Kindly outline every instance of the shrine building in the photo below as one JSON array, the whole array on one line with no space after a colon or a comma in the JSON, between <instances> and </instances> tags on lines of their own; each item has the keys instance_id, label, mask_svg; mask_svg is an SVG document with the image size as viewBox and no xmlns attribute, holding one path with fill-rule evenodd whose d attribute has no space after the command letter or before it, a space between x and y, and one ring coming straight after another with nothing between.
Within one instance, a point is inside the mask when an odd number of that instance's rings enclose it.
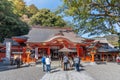
<instances>
[{"instance_id":1,"label":"shrine building","mask_svg":"<svg viewBox=\"0 0 120 80\"><path fill-rule=\"evenodd\" d=\"M5 46L5 42L9 41L12 42L11 51L11 56L15 57L17 55L21 56L21 60L24 62L28 62L35 61L38 59L39 59L44 55L48 55L53 59L58 59L63 56L61 55L68 54L68 56L73 57L76 53L80 58L81 56L82 61L87 61L91 62L98 61L114 61L116 57L118 54L118 50L113 47L105 38L97 38L87 39L79 36L75 33L74 32L71 28L54 28L46 27L48 28L38 27L32 27L28 34L23 36L13 37L11 39L7 39L0 48L0 55L2 55L0 58L1 61L1 58L5 57L5 51L6 47ZM33 53L28 50L32 50L34 49L35 56L34 60L32 57L31 59L32 54Z\"/></svg>"}]
</instances>

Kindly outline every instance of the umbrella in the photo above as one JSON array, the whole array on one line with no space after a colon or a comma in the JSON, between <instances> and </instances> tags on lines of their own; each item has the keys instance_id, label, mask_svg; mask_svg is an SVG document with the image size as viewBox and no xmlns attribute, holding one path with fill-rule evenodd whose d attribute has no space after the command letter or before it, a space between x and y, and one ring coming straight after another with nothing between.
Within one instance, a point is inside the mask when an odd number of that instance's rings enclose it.
<instances>
[{"instance_id":1,"label":"umbrella","mask_svg":"<svg viewBox=\"0 0 120 80\"><path fill-rule=\"evenodd\" d=\"M64 47L61 49L57 51L62 52L76 52L76 50L72 50L65 47Z\"/></svg>"}]
</instances>

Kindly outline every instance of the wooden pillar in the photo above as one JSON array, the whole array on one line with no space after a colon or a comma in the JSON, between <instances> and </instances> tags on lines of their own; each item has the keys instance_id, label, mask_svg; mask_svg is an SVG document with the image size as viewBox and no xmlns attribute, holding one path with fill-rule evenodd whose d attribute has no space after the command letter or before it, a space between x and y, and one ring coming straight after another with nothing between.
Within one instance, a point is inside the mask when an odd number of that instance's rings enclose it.
<instances>
[{"instance_id":1,"label":"wooden pillar","mask_svg":"<svg viewBox=\"0 0 120 80\"><path fill-rule=\"evenodd\" d=\"M104 52L102 55L102 60L104 63Z\"/></svg>"},{"instance_id":2,"label":"wooden pillar","mask_svg":"<svg viewBox=\"0 0 120 80\"><path fill-rule=\"evenodd\" d=\"M26 48L24 46L23 48L22 51L23 49L22 60L24 62L26 62Z\"/></svg>"},{"instance_id":3,"label":"wooden pillar","mask_svg":"<svg viewBox=\"0 0 120 80\"><path fill-rule=\"evenodd\" d=\"M107 57L106 61L108 62L109 61L109 57L107 53L106 55Z\"/></svg>"},{"instance_id":4,"label":"wooden pillar","mask_svg":"<svg viewBox=\"0 0 120 80\"><path fill-rule=\"evenodd\" d=\"M80 47L79 50L79 56L83 57L84 56L83 52L84 54L83 49L83 47Z\"/></svg>"},{"instance_id":5,"label":"wooden pillar","mask_svg":"<svg viewBox=\"0 0 120 80\"><path fill-rule=\"evenodd\" d=\"M102 53L100 53L100 62L102 59Z\"/></svg>"},{"instance_id":6,"label":"wooden pillar","mask_svg":"<svg viewBox=\"0 0 120 80\"><path fill-rule=\"evenodd\" d=\"M19 53L19 57L22 62L22 55L23 54ZM21 48L22 47L18 46L18 52L21 52Z\"/></svg>"},{"instance_id":7,"label":"wooden pillar","mask_svg":"<svg viewBox=\"0 0 120 80\"><path fill-rule=\"evenodd\" d=\"M77 56L81 57L80 56L80 52L79 47L81 46L77 45L76 48L77 46Z\"/></svg>"}]
</instances>

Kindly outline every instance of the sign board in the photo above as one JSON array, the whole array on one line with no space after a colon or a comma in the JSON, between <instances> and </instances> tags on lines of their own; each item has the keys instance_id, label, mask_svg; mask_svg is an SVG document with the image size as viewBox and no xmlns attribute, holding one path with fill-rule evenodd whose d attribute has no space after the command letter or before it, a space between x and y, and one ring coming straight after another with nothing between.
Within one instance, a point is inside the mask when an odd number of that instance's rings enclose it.
<instances>
[{"instance_id":1,"label":"sign board","mask_svg":"<svg viewBox=\"0 0 120 80\"><path fill-rule=\"evenodd\" d=\"M35 48L35 59L38 59L38 48Z\"/></svg>"},{"instance_id":2,"label":"sign board","mask_svg":"<svg viewBox=\"0 0 120 80\"><path fill-rule=\"evenodd\" d=\"M11 51L11 42L6 42L6 59L7 57L10 61L10 59L11 53L10 55Z\"/></svg>"}]
</instances>

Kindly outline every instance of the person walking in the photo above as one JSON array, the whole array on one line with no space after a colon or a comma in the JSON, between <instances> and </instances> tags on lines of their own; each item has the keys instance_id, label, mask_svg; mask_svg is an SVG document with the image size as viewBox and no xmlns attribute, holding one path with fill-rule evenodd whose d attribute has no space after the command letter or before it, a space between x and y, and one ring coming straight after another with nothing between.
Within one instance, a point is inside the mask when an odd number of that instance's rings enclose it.
<instances>
[{"instance_id":1,"label":"person walking","mask_svg":"<svg viewBox=\"0 0 120 80\"><path fill-rule=\"evenodd\" d=\"M51 69L50 68L51 61L48 55L45 60L46 64L47 73L48 71L49 73Z\"/></svg>"},{"instance_id":2,"label":"person walking","mask_svg":"<svg viewBox=\"0 0 120 80\"><path fill-rule=\"evenodd\" d=\"M45 67L46 65L45 61L46 57L43 55L41 60L43 67L43 71L45 71Z\"/></svg>"},{"instance_id":3,"label":"person walking","mask_svg":"<svg viewBox=\"0 0 120 80\"><path fill-rule=\"evenodd\" d=\"M76 54L74 58L75 69L76 71L80 71L79 67L80 65L80 59Z\"/></svg>"},{"instance_id":4,"label":"person walking","mask_svg":"<svg viewBox=\"0 0 120 80\"><path fill-rule=\"evenodd\" d=\"M68 58L66 54L63 58L64 68L64 70L68 70L67 66L68 64L69 59Z\"/></svg>"},{"instance_id":5,"label":"person walking","mask_svg":"<svg viewBox=\"0 0 120 80\"><path fill-rule=\"evenodd\" d=\"M117 64L119 64L120 66L120 56L118 55L117 54L116 60Z\"/></svg>"}]
</instances>

